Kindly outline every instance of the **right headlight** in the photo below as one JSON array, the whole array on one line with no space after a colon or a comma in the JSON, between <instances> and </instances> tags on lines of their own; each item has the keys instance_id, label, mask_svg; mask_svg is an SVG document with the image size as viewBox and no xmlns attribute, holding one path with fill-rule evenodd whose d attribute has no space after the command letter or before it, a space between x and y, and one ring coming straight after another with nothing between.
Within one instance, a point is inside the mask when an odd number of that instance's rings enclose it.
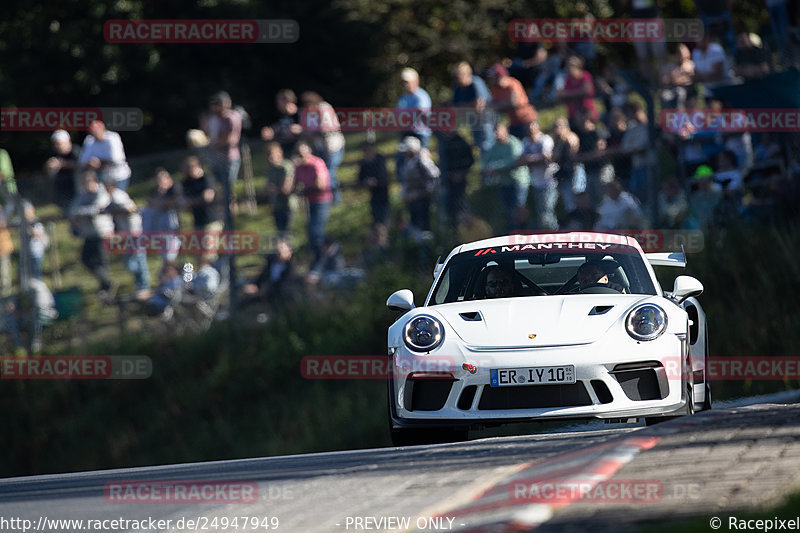
<instances>
[{"instance_id":1,"label":"right headlight","mask_svg":"<svg viewBox=\"0 0 800 533\"><path fill-rule=\"evenodd\" d=\"M633 309L628 315L626 321L626 328L630 336L636 340L645 341L653 340L660 336L666 329L667 325L667 318L666 314L662 308L654 304L644 304Z\"/></svg>"},{"instance_id":2,"label":"right headlight","mask_svg":"<svg viewBox=\"0 0 800 533\"><path fill-rule=\"evenodd\" d=\"M408 321L404 328L404 340L406 344L411 350L419 352L427 352L432 350L438 346L442 341L444 337L444 329L440 321L433 317L428 315L419 315Z\"/></svg>"}]
</instances>

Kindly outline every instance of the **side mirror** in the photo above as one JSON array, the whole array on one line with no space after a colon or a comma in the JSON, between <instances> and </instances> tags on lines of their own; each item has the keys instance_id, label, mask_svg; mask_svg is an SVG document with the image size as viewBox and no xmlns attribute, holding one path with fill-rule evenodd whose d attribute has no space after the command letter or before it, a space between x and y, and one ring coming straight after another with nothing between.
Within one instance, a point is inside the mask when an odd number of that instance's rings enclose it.
<instances>
[{"instance_id":1,"label":"side mirror","mask_svg":"<svg viewBox=\"0 0 800 533\"><path fill-rule=\"evenodd\" d=\"M695 278L688 276L678 276L675 280L672 294L672 298L679 304L686 300L687 298L700 295L704 289L702 283Z\"/></svg>"},{"instance_id":2,"label":"side mirror","mask_svg":"<svg viewBox=\"0 0 800 533\"><path fill-rule=\"evenodd\" d=\"M386 304L389 309L393 311L407 311L414 308L414 299L412 291L408 289L401 289L392 294L387 300Z\"/></svg>"}]
</instances>

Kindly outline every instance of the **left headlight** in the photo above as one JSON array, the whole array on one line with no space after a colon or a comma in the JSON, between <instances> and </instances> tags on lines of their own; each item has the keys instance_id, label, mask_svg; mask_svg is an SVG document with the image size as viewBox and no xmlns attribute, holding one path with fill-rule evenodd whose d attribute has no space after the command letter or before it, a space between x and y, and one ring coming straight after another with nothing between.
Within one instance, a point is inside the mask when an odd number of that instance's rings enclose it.
<instances>
[{"instance_id":1,"label":"left headlight","mask_svg":"<svg viewBox=\"0 0 800 533\"><path fill-rule=\"evenodd\" d=\"M425 352L435 349L443 340L444 336L444 329L440 321L431 316L425 315L420 315L407 322L404 328L404 340L406 344L412 351Z\"/></svg>"},{"instance_id":2,"label":"left headlight","mask_svg":"<svg viewBox=\"0 0 800 533\"><path fill-rule=\"evenodd\" d=\"M644 304L632 310L629 314L626 320L626 328L630 336L637 340L644 341L648 341L653 340L660 336L666 329L667 323L667 316L663 309L656 305L652 304Z\"/></svg>"}]
</instances>

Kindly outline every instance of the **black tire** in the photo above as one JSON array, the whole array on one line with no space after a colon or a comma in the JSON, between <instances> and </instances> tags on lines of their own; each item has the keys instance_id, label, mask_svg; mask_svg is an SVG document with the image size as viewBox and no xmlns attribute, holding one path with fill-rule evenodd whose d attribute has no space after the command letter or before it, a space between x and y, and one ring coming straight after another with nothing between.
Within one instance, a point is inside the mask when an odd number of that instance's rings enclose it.
<instances>
[{"instance_id":1,"label":"black tire","mask_svg":"<svg viewBox=\"0 0 800 533\"><path fill-rule=\"evenodd\" d=\"M409 446L416 445L435 444L466 441L468 437L468 430L461 428L391 428L391 438L394 446Z\"/></svg>"},{"instance_id":2,"label":"black tire","mask_svg":"<svg viewBox=\"0 0 800 533\"><path fill-rule=\"evenodd\" d=\"M705 366L704 370L705 390L705 396L701 411L704 411L712 409L712 397L710 379L708 374L709 364L709 357L710 353L708 339L708 329L706 323L705 330Z\"/></svg>"}]
</instances>

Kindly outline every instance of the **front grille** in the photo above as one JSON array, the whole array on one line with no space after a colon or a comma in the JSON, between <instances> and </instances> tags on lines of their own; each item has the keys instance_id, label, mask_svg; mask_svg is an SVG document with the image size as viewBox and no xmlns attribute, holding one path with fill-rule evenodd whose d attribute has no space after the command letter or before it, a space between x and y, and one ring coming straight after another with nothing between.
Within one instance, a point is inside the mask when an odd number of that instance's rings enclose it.
<instances>
[{"instance_id":1,"label":"front grille","mask_svg":"<svg viewBox=\"0 0 800 533\"><path fill-rule=\"evenodd\" d=\"M576 384L497 387L484 386L477 409L484 410L520 409L584 406L592 405L591 399L584 385L580 382Z\"/></svg>"},{"instance_id":2,"label":"front grille","mask_svg":"<svg viewBox=\"0 0 800 533\"><path fill-rule=\"evenodd\" d=\"M410 411L436 411L442 409L446 402L455 379L449 378L423 378L421 379L409 379L406 381L405 394L405 408Z\"/></svg>"},{"instance_id":3,"label":"front grille","mask_svg":"<svg viewBox=\"0 0 800 533\"><path fill-rule=\"evenodd\" d=\"M468 386L464 387L457 404L458 408L462 410L469 410L472 404L475 395L477 390L477 386L473 385Z\"/></svg>"},{"instance_id":4,"label":"front grille","mask_svg":"<svg viewBox=\"0 0 800 533\"><path fill-rule=\"evenodd\" d=\"M601 404L605 404L613 402L613 397L610 391L607 386L603 381L599 380L591 380L591 385L597 397Z\"/></svg>"},{"instance_id":5,"label":"front grille","mask_svg":"<svg viewBox=\"0 0 800 533\"><path fill-rule=\"evenodd\" d=\"M612 375L616 378L627 397L631 400L637 401L662 399L667 395L662 395L662 393L656 369L642 369L638 370L630 370L626 371L612 372Z\"/></svg>"}]
</instances>

